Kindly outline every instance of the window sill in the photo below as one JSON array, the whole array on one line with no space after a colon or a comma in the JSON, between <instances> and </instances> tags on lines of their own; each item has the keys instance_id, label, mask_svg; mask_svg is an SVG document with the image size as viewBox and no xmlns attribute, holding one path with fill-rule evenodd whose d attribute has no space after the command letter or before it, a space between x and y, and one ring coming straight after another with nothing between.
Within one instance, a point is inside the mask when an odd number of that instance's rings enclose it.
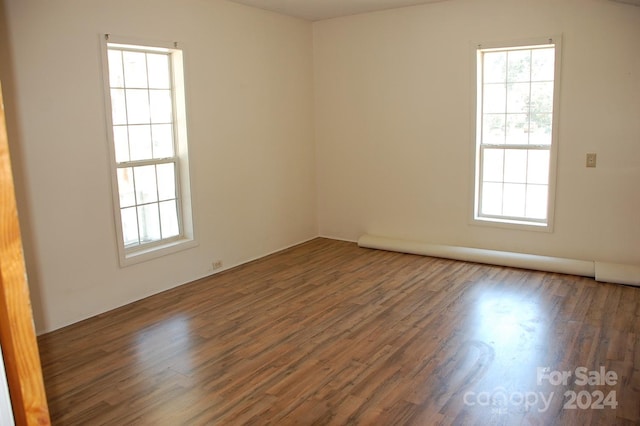
<instances>
[{"instance_id":1,"label":"window sill","mask_svg":"<svg viewBox=\"0 0 640 426\"><path fill-rule=\"evenodd\" d=\"M551 223L541 223L502 219L482 217L475 217L471 220L471 224L474 225L490 227L506 229L540 232L552 232L553 230Z\"/></svg>"},{"instance_id":2,"label":"window sill","mask_svg":"<svg viewBox=\"0 0 640 426\"><path fill-rule=\"evenodd\" d=\"M154 259L198 246L198 242L196 240L188 238L182 238L184 239L177 240L143 249L127 252L122 251L120 258L120 266L124 267Z\"/></svg>"}]
</instances>

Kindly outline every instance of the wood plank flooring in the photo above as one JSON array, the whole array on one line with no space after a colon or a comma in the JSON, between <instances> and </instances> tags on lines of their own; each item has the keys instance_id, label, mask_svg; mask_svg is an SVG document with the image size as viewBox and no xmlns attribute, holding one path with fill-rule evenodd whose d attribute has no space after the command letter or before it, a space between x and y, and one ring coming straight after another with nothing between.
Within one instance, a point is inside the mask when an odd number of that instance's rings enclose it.
<instances>
[{"instance_id":1,"label":"wood plank flooring","mask_svg":"<svg viewBox=\"0 0 640 426\"><path fill-rule=\"evenodd\" d=\"M640 288L598 283L587 278L477 264L358 248L355 244L325 239L315 240L234 269L171 290L40 337L39 344L53 425L225 425L244 424L267 425L400 425L463 424L592 425L640 423ZM594 373L585 373L591 381L583 385L581 366L588 372L610 371L608 384L597 380ZM562 382L562 372L572 375Z\"/></svg>"}]
</instances>

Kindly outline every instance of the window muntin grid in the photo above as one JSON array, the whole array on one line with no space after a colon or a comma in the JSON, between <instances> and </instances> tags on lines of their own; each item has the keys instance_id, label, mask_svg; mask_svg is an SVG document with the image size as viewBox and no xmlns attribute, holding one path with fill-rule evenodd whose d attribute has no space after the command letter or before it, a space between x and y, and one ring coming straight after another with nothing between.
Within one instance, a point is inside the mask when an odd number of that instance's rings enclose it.
<instances>
[{"instance_id":1,"label":"window muntin grid","mask_svg":"<svg viewBox=\"0 0 640 426\"><path fill-rule=\"evenodd\" d=\"M107 43L107 55L113 136L121 227L124 246L129 250L177 239L182 235L180 211L178 159L176 155L175 130L175 111L171 53L165 49L147 49L137 46L126 47Z\"/></svg>"},{"instance_id":2,"label":"window muntin grid","mask_svg":"<svg viewBox=\"0 0 640 426\"><path fill-rule=\"evenodd\" d=\"M478 152L476 217L502 221L544 225L548 224L551 152L553 134L555 75L555 45L548 44L521 48L478 49Z\"/></svg>"}]
</instances>

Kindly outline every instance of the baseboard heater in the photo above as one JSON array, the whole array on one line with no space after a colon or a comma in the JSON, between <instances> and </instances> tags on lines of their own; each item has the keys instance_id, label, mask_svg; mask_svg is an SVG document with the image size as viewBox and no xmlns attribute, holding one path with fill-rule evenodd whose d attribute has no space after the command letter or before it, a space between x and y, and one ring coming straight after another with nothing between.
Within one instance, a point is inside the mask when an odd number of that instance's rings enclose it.
<instances>
[{"instance_id":1,"label":"baseboard heater","mask_svg":"<svg viewBox=\"0 0 640 426\"><path fill-rule=\"evenodd\" d=\"M359 239L357 244L361 247L407 253L465 261L535 270L593 277L598 281L630 285L640 286L640 266L619 264L595 261L588 261L528 254L482 249L464 247L428 244L429 243L363 234Z\"/></svg>"}]
</instances>

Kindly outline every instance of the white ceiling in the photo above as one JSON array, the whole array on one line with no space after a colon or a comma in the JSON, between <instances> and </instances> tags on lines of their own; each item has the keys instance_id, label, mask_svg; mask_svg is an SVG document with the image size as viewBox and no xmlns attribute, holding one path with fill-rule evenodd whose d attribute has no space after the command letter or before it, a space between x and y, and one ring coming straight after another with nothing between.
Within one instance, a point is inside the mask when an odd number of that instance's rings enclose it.
<instances>
[{"instance_id":1,"label":"white ceiling","mask_svg":"<svg viewBox=\"0 0 640 426\"><path fill-rule=\"evenodd\" d=\"M640 6L640 0L613 0L619 2L626 3L638 6Z\"/></svg>"},{"instance_id":2,"label":"white ceiling","mask_svg":"<svg viewBox=\"0 0 640 426\"><path fill-rule=\"evenodd\" d=\"M440 2L446 0L229 0L231 1L262 9L296 17L312 21L315 21L343 16L416 5L421 4ZM617 2L632 4L640 7L640 0L612 0Z\"/></svg>"},{"instance_id":3,"label":"white ceiling","mask_svg":"<svg viewBox=\"0 0 640 426\"><path fill-rule=\"evenodd\" d=\"M234 2L304 19L314 21L361 13L437 2L446 0L230 0Z\"/></svg>"}]
</instances>

